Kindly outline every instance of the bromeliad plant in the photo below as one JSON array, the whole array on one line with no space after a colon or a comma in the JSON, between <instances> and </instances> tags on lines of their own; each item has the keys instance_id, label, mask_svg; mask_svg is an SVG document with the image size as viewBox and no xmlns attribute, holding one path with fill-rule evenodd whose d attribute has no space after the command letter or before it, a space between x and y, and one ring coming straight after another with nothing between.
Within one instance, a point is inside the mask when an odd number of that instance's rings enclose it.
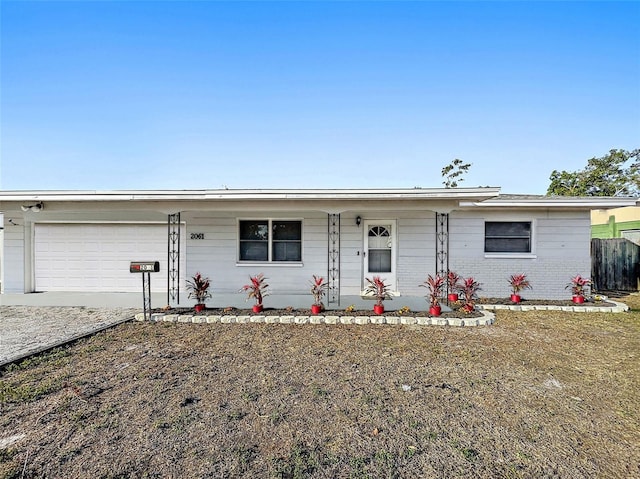
<instances>
[{"instance_id":1,"label":"bromeliad plant","mask_svg":"<svg viewBox=\"0 0 640 479\"><path fill-rule=\"evenodd\" d=\"M523 272L518 274L514 274L510 276L509 280L508 280L512 290L511 300L514 302L519 303L521 299L519 292L525 289L533 289L530 283Z\"/></svg>"},{"instance_id":2,"label":"bromeliad plant","mask_svg":"<svg viewBox=\"0 0 640 479\"><path fill-rule=\"evenodd\" d=\"M461 279L459 275L453 271L448 271L447 275L448 297L449 301L455 302L459 300L458 294L460 287L460 279Z\"/></svg>"},{"instance_id":3,"label":"bromeliad plant","mask_svg":"<svg viewBox=\"0 0 640 479\"><path fill-rule=\"evenodd\" d=\"M469 313L475 310L475 303L478 297L477 292L481 290L480 285L473 277L468 277L470 278L463 279L461 283L460 290L463 296L464 302L463 306L461 307L462 311Z\"/></svg>"},{"instance_id":4,"label":"bromeliad plant","mask_svg":"<svg viewBox=\"0 0 640 479\"><path fill-rule=\"evenodd\" d=\"M429 289L430 314L438 317L441 313L440 299L442 295L443 290L445 286L446 282L445 278L438 275L434 277L428 274L427 280L420 285L421 287L425 287Z\"/></svg>"},{"instance_id":5,"label":"bromeliad plant","mask_svg":"<svg viewBox=\"0 0 640 479\"><path fill-rule=\"evenodd\" d=\"M310 292L314 298L314 302L312 306L312 312L317 315L324 307L323 301L322 301L328 289L328 284L323 277L319 276L313 275L313 279L310 281L311 287Z\"/></svg>"},{"instance_id":6,"label":"bromeliad plant","mask_svg":"<svg viewBox=\"0 0 640 479\"><path fill-rule=\"evenodd\" d=\"M204 309L204 304L207 299L211 298L211 293L209 292L210 284L210 279L207 277L203 277L200 272L197 272L191 279L186 281L187 290L189 291L188 298L196 298L196 310L200 311L200 310Z\"/></svg>"},{"instance_id":7,"label":"bromeliad plant","mask_svg":"<svg viewBox=\"0 0 640 479\"><path fill-rule=\"evenodd\" d=\"M584 296L586 288L590 286L592 282L589 278L584 278L579 274L572 278L571 277L571 282L564 288L571 288L572 294L574 298L574 302L584 302Z\"/></svg>"},{"instance_id":8,"label":"bromeliad plant","mask_svg":"<svg viewBox=\"0 0 640 479\"><path fill-rule=\"evenodd\" d=\"M428 288L429 292L429 298L430 306L440 306L440 298L445 285L445 279L437 274L435 277L428 275L427 280L419 286Z\"/></svg>"},{"instance_id":9,"label":"bromeliad plant","mask_svg":"<svg viewBox=\"0 0 640 479\"><path fill-rule=\"evenodd\" d=\"M263 307L263 298L269 295L269 286L266 282L266 279L262 273L255 276L250 276L250 283L243 286L240 290L240 292L246 292L248 296L247 300L254 298L256 303L253 309L256 312L260 312Z\"/></svg>"},{"instance_id":10,"label":"bromeliad plant","mask_svg":"<svg viewBox=\"0 0 640 479\"><path fill-rule=\"evenodd\" d=\"M384 310L384 306L383 301L391 298L390 293L390 286L386 284L384 280L379 276L375 276L371 279L369 278L365 278L368 284L365 289L366 293L371 295L376 299L376 303L374 307L375 313L381 314Z\"/></svg>"}]
</instances>

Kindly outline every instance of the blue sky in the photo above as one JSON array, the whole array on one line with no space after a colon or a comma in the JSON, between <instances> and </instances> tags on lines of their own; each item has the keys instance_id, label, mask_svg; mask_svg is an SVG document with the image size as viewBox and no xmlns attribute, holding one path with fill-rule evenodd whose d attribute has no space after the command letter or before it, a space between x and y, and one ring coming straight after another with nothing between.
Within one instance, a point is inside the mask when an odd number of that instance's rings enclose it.
<instances>
[{"instance_id":1,"label":"blue sky","mask_svg":"<svg viewBox=\"0 0 640 479\"><path fill-rule=\"evenodd\" d=\"M640 148L640 2L299 2L1 1L0 182L1 189L91 189L292 188L441 187L441 169L456 157L473 164L461 186L501 186L503 192L543 194L553 169L580 170L591 156L601 156L613 148Z\"/></svg>"}]
</instances>

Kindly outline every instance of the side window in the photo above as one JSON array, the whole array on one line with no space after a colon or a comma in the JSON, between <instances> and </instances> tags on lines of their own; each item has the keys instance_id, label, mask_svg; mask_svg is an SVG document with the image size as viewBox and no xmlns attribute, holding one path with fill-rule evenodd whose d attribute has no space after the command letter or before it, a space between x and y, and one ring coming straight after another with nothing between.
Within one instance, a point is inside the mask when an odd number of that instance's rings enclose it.
<instances>
[{"instance_id":1,"label":"side window","mask_svg":"<svg viewBox=\"0 0 640 479\"><path fill-rule=\"evenodd\" d=\"M532 226L531 222L522 221L514 222L512 221L508 222L485 222L485 246L484 251L487 253L531 253L531 238Z\"/></svg>"}]
</instances>

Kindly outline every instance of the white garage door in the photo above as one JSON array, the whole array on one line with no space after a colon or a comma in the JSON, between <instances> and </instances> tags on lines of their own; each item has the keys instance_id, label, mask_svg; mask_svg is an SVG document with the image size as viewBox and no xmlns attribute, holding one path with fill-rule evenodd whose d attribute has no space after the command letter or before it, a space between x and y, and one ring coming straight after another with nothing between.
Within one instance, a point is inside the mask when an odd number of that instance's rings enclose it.
<instances>
[{"instance_id":1,"label":"white garage door","mask_svg":"<svg viewBox=\"0 0 640 479\"><path fill-rule=\"evenodd\" d=\"M160 261L160 272L151 274L151 286L153 291L167 291L167 225L104 224L35 224L35 281L36 291L141 292L142 284L141 274L129 273L129 262L134 261ZM181 265L185 264L181 257Z\"/></svg>"}]
</instances>

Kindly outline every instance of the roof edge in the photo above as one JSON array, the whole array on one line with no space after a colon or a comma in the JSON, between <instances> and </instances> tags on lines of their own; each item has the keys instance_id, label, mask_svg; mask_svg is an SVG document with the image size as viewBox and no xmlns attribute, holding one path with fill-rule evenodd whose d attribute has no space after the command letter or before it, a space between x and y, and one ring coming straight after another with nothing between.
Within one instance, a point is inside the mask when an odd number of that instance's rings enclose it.
<instances>
[{"instance_id":1,"label":"roof edge","mask_svg":"<svg viewBox=\"0 0 640 479\"><path fill-rule=\"evenodd\" d=\"M367 189L245 189L165 190L64 190L20 191L0 191L0 201L143 201L229 200L262 199L284 200L289 199L327 200L332 199L421 199L464 199L477 201L495 197L499 194L500 188L494 187L479 187L477 188L389 188Z\"/></svg>"}]
</instances>

